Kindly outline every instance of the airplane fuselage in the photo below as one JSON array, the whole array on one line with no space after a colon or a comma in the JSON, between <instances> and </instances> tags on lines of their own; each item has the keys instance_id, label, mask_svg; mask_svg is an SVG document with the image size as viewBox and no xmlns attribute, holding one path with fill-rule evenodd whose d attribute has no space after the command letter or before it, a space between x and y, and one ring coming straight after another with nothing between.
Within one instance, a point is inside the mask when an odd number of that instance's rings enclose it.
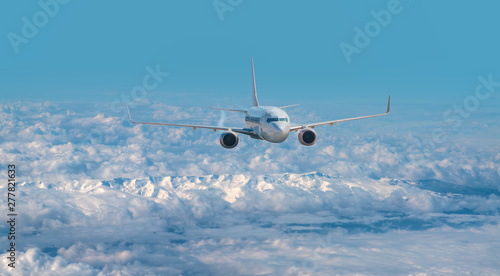
<instances>
[{"instance_id":1,"label":"airplane fuselage","mask_svg":"<svg viewBox=\"0 0 500 276\"><path fill-rule=\"evenodd\" d=\"M247 114L245 117L245 123L247 128L251 129L256 134L254 138L261 139L275 143L280 143L286 140L290 132L291 127L289 115L282 109L272 106L255 106L247 110Z\"/></svg>"}]
</instances>

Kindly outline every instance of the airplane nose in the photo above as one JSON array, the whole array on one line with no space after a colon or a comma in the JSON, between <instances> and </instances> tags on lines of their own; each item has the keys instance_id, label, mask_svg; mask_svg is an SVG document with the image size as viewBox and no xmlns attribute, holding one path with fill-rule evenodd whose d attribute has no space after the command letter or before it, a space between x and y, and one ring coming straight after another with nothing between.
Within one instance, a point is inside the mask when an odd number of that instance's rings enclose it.
<instances>
[{"instance_id":1,"label":"airplane nose","mask_svg":"<svg viewBox=\"0 0 500 276\"><path fill-rule=\"evenodd\" d=\"M285 124L281 124L273 123L272 126L275 130L282 132L284 132L286 130L286 126Z\"/></svg>"},{"instance_id":2,"label":"airplane nose","mask_svg":"<svg viewBox=\"0 0 500 276\"><path fill-rule=\"evenodd\" d=\"M267 126L269 126L269 132L265 131L262 133L264 139L271 142L278 143L282 142L286 140L289 134L290 130L289 125L283 122L280 122L276 123L271 123Z\"/></svg>"}]
</instances>

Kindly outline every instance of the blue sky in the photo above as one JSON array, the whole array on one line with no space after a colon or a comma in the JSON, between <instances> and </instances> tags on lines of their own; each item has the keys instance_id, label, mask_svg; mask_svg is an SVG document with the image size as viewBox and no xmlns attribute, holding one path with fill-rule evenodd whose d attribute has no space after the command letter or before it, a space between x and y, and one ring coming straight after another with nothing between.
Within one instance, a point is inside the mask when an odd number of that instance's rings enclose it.
<instances>
[{"instance_id":1,"label":"blue sky","mask_svg":"<svg viewBox=\"0 0 500 276\"><path fill-rule=\"evenodd\" d=\"M112 101L139 83L145 74L145 67L159 65L161 69L170 73L169 78L149 94L152 100L180 105L202 105L211 102L247 105L250 99L250 57L254 56L259 95L262 102L272 104L287 104L299 102L318 104L331 102L352 103L354 99L362 99L368 103L383 103L390 92L400 104L433 103L449 104L462 99L474 89L479 75L492 74L497 77L500 41L495 34L497 29L493 19L500 6L497 1L482 1L478 3L467 1L401 1L398 5L400 12L392 15L389 23L348 63L339 46L342 42L354 44L355 27L362 29L375 18L369 12L387 10L390 1L242 1L223 14L221 21L212 1L70 1L66 4L58 4L59 9L27 44L19 44L17 54L8 37L9 32L22 36L23 16L33 23L33 16L44 9L36 2L5 2L0 12L2 20L0 31L4 36L0 43L0 90L3 98L66 101Z\"/></svg>"}]
</instances>

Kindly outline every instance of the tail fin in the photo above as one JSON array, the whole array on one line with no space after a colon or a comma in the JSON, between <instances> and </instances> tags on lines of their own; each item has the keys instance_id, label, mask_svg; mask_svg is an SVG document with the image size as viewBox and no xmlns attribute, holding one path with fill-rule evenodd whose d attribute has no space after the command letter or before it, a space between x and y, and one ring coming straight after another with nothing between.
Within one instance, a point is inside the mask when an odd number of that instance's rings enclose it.
<instances>
[{"instance_id":1,"label":"tail fin","mask_svg":"<svg viewBox=\"0 0 500 276\"><path fill-rule=\"evenodd\" d=\"M253 106L259 106L259 104L257 96L256 87L254 71L253 58L252 56L251 60L252 70L252 76L253 94Z\"/></svg>"}]
</instances>

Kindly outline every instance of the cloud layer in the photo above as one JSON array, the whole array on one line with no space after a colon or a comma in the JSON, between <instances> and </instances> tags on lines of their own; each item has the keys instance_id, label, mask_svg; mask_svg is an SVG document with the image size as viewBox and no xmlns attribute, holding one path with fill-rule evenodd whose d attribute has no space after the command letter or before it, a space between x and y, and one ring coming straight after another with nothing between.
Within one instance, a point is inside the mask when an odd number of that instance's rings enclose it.
<instances>
[{"instance_id":1,"label":"cloud layer","mask_svg":"<svg viewBox=\"0 0 500 276\"><path fill-rule=\"evenodd\" d=\"M497 261L500 200L500 156L496 147L469 146L457 140L421 151L426 132L409 132L402 122L344 125L316 129L320 136L316 146L302 147L293 134L284 144L270 144L243 136L237 149L225 150L218 143L218 133L199 130L130 125L122 113L116 113L93 105L42 103L10 103L0 106L0 166L15 163L18 169L19 220L19 266L13 274L52 275L113 275L142 274L175 275L183 274L244 275L417 274L442 274L455 273L500 274L500 267ZM137 119L217 124L222 113L196 108L186 109L154 104L132 109ZM325 118L297 108L293 116L311 121ZM236 114L226 114L225 125L240 125L242 119ZM0 192L6 193L6 185L0 184ZM1 235L1 244L6 244L7 236ZM423 129L432 130L436 125L430 124ZM0 256L6 268L6 254ZM0 232L7 233L3 223Z\"/></svg>"},{"instance_id":2,"label":"cloud layer","mask_svg":"<svg viewBox=\"0 0 500 276\"><path fill-rule=\"evenodd\" d=\"M28 181L72 182L90 179L107 180L119 177L132 178L221 174L250 174L255 175L283 173L304 173L316 171L334 176L409 179L431 179L471 186L497 187L500 182L500 159L498 147L465 146L463 141L451 140L445 143L428 146L428 136L439 123L428 123L424 129L415 127L420 132L406 131L408 122L391 121L390 117L385 121L362 122L341 124L331 127L317 128L319 137L317 145L310 147L302 147L293 132L285 143L277 144L241 137L239 146L232 150L223 149L218 142L220 132L156 126L132 125L127 121L125 113L115 113L108 109L97 106L45 103L10 103L0 107L1 128L0 133L1 154L5 157L0 165L15 161L26 171L24 175ZM221 114L212 110L196 108L185 109L157 104L131 110L136 118L142 120L173 121L217 125ZM293 118L309 118L305 121L325 119L299 109L293 112ZM227 114L225 125L240 126L242 122L241 114ZM476 144L480 145L485 137L479 137ZM467 138L469 144L475 140Z\"/></svg>"},{"instance_id":3,"label":"cloud layer","mask_svg":"<svg viewBox=\"0 0 500 276\"><path fill-rule=\"evenodd\" d=\"M440 273L459 271L494 273L500 271L496 258L499 225L500 193L483 188L471 188L430 181L409 182L405 181L337 178L319 173L301 174L269 175L254 177L242 175L217 175L202 177L174 177L135 179L116 178L110 181L90 181L80 188L72 185L53 187L41 183L21 185L20 218L23 226L19 235L26 250L19 261L23 270L40 272L56 270L95 275L99 272L112 275L119 273L132 274L243 274L328 275L332 270L341 273L372 273L377 270L379 274ZM436 191L436 187L444 187L443 191ZM489 264L480 267L476 262ZM467 257L463 252L471 252Z\"/></svg>"}]
</instances>

